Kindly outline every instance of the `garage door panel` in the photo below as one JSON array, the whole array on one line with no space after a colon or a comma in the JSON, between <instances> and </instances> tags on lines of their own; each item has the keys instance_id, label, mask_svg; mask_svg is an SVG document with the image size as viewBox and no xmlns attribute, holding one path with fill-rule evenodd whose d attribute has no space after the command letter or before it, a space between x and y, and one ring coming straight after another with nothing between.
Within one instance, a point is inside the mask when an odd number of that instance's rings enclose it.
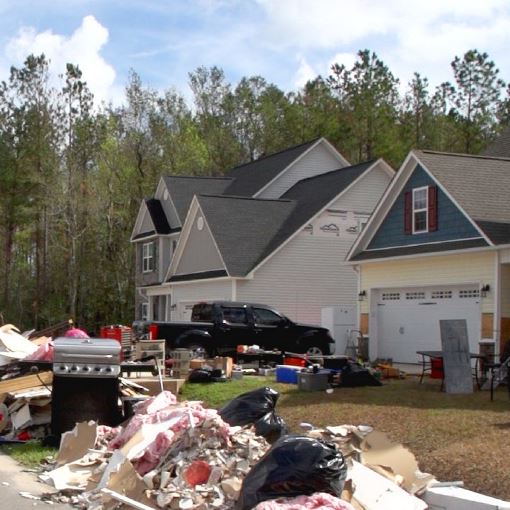
<instances>
[{"instance_id":1,"label":"garage door panel","mask_svg":"<svg viewBox=\"0 0 510 510\"><path fill-rule=\"evenodd\" d=\"M471 350L477 352L480 333L480 301L477 289L472 286L460 287L413 289L387 289L380 291L377 309L378 325L378 356L382 358L391 358L395 361L413 363L418 361L417 350L441 350L439 320L465 319L467 323L469 341Z\"/></svg>"}]
</instances>

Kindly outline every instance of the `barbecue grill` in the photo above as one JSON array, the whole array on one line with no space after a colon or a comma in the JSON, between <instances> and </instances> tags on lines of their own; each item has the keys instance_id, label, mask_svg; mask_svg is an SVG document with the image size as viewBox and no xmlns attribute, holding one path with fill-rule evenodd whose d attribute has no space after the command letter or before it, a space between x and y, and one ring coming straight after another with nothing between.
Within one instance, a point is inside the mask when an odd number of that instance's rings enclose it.
<instances>
[{"instance_id":1,"label":"barbecue grill","mask_svg":"<svg viewBox=\"0 0 510 510\"><path fill-rule=\"evenodd\" d=\"M120 343L116 340L95 338L79 339L75 338L59 337L54 340L54 348L52 398L52 417L51 428L53 436L58 439L62 433L72 429L79 422L94 420L100 424L116 426L123 420L119 405Z\"/></svg>"},{"instance_id":2,"label":"barbecue grill","mask_svg":"<svg viewBox=\"0 0 510 510\"><path fill-rule=\"evenodd\" d=\"M121 347L118 341L111 339L102 339L92 338L80 339L74 338L60 337L54 340L54 351L53 372L55 376L62 376L104 378L117 378L120 373L120 353Z\"/></svg>"}]
</instances>

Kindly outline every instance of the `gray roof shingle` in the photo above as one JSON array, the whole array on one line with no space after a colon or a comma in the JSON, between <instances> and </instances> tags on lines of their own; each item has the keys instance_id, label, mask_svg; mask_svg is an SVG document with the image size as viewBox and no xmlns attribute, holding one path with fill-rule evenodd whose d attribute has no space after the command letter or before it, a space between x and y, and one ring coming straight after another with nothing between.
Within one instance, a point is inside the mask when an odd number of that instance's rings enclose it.
<instances>
[{"instance_id":1,"label":"gray roof shingle","mask_svg":"<svg viewBox=\"0 0 510 510\"><path fill-rule=\"evenodd\" d=\"M251 162L236 167L230 171L229 176L234 179L224 192L224 194L251 197L277 176L297 158L314 145L319 140L316 139L297 146L263 157Z\"/></svg>"},{"instance_id":2,"label":"gray roof shingle","mask_svg":"<svg viewBox=\"0 0 510 510\"><path fill-rule=\"evenodd\" d=\"M188 176L167 176L163 178L172 199L182 225L183 224L190 205L194 195L202 194L222 194L227 186L231 183L232 179L228 177L210 177Z\"/></svg>"},{"instance_id":3,"label":"gray roof shingle","mask_svg":"<svg viewBox=\"0 0 510 510\"><path fill-rule=\"evenodd\" d=\"M482 153L482 155L494 157L503 157L510 158L510 127L507 127L492 144L489 145Z\"/></svg>"},{"instance_id":4,"label":"gray roof shingle","mask_svg":"<svg viewBox=\"0 0 510 510\"><path fill-rule=\"evenodd\" d=\"M414 151L418 158L434 176L445 188L475 222L487 222L510 223L510 200L508 200L508 191L510 187L510 159L459 154L441 153L429 151Z\"/></svg>"},{"instance_id":5,"label":"gray roof shingle","mask_svg":"<svg viewBox=\"0 0 510 510\"><path fill-rule=\"evenodd\" d=\"M297 203L286 200L267 200L242 197L199 195L198 201L214 238L220 251L230 276L244 276L253 268L260 255L276 234L295 207Z\"/></svg>"}]
</instances>

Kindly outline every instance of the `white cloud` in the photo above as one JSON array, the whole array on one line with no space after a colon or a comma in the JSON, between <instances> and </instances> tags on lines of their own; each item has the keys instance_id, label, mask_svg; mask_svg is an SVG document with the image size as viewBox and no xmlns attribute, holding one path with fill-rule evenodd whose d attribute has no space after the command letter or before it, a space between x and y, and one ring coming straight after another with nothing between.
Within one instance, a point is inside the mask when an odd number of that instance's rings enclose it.
<instances>
[{"instance_id":1,"label":"white cloud","mask_svg":"<svg viewBox=\"0 0 510 510\"><path fill-rule=\"evenodd\" d=\"M15 37L10 39L5 49L7 59L14 65L21 65L29 54L37 55L44 53L50 63L50 71L53 83L57 83L57 77L65 73L67 63L77 64L83 73L83 78L95 96L96 102L107 101L119 102L119 91L115 84L116 71L101 55L101 50L108 41L108 30L96 20L94 16L89 15L83 18L81 25L68 37L54 33L50 30L38 32L32 27L25 27L20 29Z\"/></svg>"},{"instance_id":2,"label":"white cloud","mask_svg":"<svg viewBox=\"0 0 510 510\"><path fill-rule=\"evenodd\" d=\"M265 35L272 47L288 53L291 57L313 61L322 75L326 66L328 71L332 62L344 63L349 69L354 61L350 58L359 49L367 48L375 51L401 81L402 85L408 82L415 71L428 77L432 85L452 79L450 63L456 55L461 56L470 49L485 50L501 69L503 78L510 79L510 64L506 55L506 49L510 43L510 5L508 0L462 0L430 0L426 2L405 0L304 0L256 0L266 14ZM303 72L303 62L297 73Z\"/></svg>"},{"instance_id":3,"label":"white cloud","mask_svg":"<svg viewBox=\"0 0 510 510\"><path fill-rule=\"evenodd\" d=\"M297 71L294 77L294 86L297 88L302 88L309 81L314 79L318 74L307 61L304 57L301 57L299 61L299 66Z\"/></svg>"}]
</instances>

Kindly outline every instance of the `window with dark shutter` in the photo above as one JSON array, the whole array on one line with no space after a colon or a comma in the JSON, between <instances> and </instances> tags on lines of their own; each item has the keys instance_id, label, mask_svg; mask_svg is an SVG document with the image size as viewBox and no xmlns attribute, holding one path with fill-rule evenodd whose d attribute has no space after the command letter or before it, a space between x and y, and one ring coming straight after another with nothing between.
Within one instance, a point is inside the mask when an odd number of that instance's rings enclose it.
<instances>
[{"instance_id":1,"label":"window with dark shutter","mask_svg":"<svg viewBox=\"0 0 510 510\"><path fill-rule=\"evenodd\" d=\"M405 234L412 234L412 192L408 190L405 194L404 215L404 230Z\"/></svg>"}]
</instances>

